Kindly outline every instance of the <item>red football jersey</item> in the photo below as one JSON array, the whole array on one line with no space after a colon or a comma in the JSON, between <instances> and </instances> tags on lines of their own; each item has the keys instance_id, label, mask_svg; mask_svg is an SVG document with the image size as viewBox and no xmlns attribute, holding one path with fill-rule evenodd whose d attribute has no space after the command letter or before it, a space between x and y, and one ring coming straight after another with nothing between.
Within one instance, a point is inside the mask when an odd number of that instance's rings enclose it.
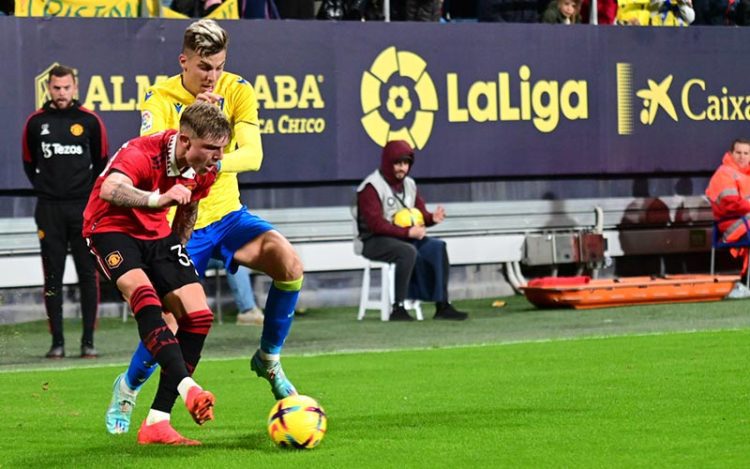
<instances>
[{"instance_id":1,"label":"red football jersey","mask_svg":"<svg viewBox=\"0 0 750 469\"><path fill-rule=\"evenodd\" d=\"M87 237L93 234L109 232L122 232L139 239L160 239L169 235L171 231L167 218L168 208L132 208L116 206L100 198L101 187L106 177L114 171L121 172L130 178L136 188L150 192L158 190L163 194L176 184L181 184L192 191L191 203L197 201L207 196L216 176L215 170L203 175L199 175L189 168L180 172L175 163L176 130L169 130L149 136L136 138L125 143L110 160L106 168L97 179L84 212L83 236Z\"/></svg>"}]
</instances>

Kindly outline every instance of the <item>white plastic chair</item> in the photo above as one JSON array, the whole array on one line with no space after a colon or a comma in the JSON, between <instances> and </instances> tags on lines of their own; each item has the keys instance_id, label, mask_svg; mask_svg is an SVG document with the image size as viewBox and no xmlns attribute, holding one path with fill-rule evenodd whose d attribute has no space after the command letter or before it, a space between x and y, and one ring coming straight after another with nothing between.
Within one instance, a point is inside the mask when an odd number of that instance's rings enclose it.
<instances>
[{"instance_id":1,"label":"white plastic chair","mask_svg":"<svg viewBox=\"0 0 750 469\"><path fill-rule=\"evenodd\" d=\"M368 261L363 273L362 286L360 298L359 309L357 319L362 320L368 310L379 310L381 321L388 321L395 293L395 264L375 261ZM374 269L381 269L381 287L378 299L371 299L371 271ZM405 310L414 310L417 320L422 321L423 317L420 300L405 300L404 304Z\"/></svg>"}]
</instances>

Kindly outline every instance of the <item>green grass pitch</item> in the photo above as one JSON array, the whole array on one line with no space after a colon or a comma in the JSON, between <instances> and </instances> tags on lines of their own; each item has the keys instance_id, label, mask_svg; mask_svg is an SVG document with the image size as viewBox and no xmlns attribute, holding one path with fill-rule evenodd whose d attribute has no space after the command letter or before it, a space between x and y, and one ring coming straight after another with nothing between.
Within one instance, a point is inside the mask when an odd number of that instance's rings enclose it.
<instances>
[{"instance_id":1,"label":"green grass pitch","mask_svg":"<svg viewBox=\"0 0 750 469\"><path fill-rule=\"evenodd\" d=\"M750 454L748 358L750 354L750 321L746 301L685 305L670 305L588 311L537 311L516 297L504 309L491 309L486 300L459 304L474 313L467 323L381 323L374 319L356 323L352 309L313 311L297 320L288 345L284 368L301 391L318 399L329 416L328 434L318 448L310 451L279 450L266 434L265 421L273 400L267 383L249 373L248 358L254 346L257 329L218 324L209 338L205 357L195 377L217 395L216 420L198 428L179 401L173 413L173 423L184 435L204 442L198 448L142 447L135 442L135 431L147 412L156 384L152 379L141 394L130 434L114 436L105 433L103 418L113 378L121 371L136 332L133 322L123 325L113 320L103 321L96 338L104 356L96 362L70 358L53 364L40 359L49 342L42 323L0 327L0 467L216 467L299 468L466 467L747 467ZM79 334L80 325L74 321L65 322L69 338Z\"/></svg>"}]
</instances>

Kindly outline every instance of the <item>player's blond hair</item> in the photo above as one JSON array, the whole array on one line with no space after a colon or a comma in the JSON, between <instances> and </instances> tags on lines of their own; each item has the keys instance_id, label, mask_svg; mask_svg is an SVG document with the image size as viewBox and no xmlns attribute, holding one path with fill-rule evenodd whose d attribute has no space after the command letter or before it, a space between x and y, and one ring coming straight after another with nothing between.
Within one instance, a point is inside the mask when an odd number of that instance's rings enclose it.
<instances>
[{"instance_id":1,"label":"player's blond hair","mask_svg":"<svg viewBox=\"0 0 750 469\"><path fill-rule=\"evenodd\" d=\"M229 37L227 32L215 21L211 19L202 19L192 23L186 30L184 34L183 47L183 54L187 51L192 51L196 53L201 57L205 57L214 55L222 51L227 50L229 42Z\"/></svg>"},{"instance_id":2,"label":"player's blond hair","mask_svg":"<svg viewBox=\"0 0 750 469\"><path fill-rule=\"evenodd\" d=\"M202 139L217 140L227 137L231 137L231 127L225 115L218 106L202 101L197 101L185 108L180 118L180 132Z\"/></svg>"}]
</instances>

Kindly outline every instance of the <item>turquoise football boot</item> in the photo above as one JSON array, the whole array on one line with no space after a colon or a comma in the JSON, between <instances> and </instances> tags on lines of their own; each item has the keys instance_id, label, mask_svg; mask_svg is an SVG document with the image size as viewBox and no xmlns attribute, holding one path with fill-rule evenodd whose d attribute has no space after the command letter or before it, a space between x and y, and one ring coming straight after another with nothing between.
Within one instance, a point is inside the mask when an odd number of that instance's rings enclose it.
<instances>
[{"instance_id":1,"label":"turquoise football boot","mask_svg":"<svg viewBox=\"0 0 750 469\"><path fill-rule=\"evenodd\" d=\"M123 391L121 387L129 388L126 383L121 384L125 379L125 374L123 373L116 378L113 385L113 391L112 398L105 417L107 431L111 434L116 434L127 433L129 430L132 413L136 403L136 399L138 391Z\"/></svg>"},{"instance_id":2,"label":"turquoise football boot","mask_svg":"<svg viewBox=\"0 0 750 469\"><path fill-rule=\"evenodd\" d=\"M282 368L280 361L276 360L271 361L263 360L260 355L260 349L258 349L251 359L251 370L255 372L258 377L262 377L269 381L275 398L279 400L291 395L298 394L296 389L292 383L286 377Z\"/></svg>"}]
</instances>

